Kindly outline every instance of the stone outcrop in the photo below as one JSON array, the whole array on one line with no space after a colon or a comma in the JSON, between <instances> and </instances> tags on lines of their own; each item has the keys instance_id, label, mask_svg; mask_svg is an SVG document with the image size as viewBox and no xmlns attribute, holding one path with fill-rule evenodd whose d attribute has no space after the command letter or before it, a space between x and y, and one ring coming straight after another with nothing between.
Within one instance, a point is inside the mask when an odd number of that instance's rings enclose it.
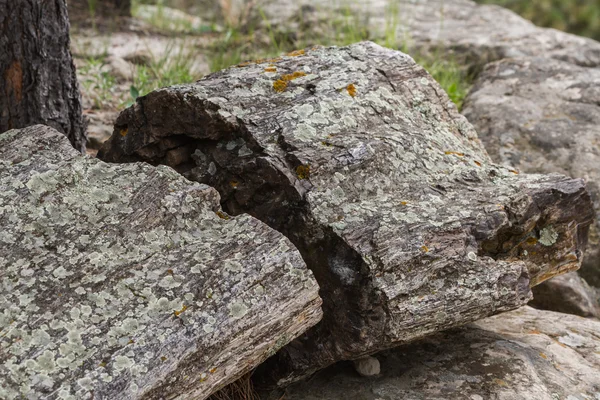
<instances>
[{"instance_id":1,"label":"stone outcrop","mask_svg":"<svg viewBox=\"0 0 600 400\"><path fill-rule=\"evenodd\" d=\"M481 66L488 62L510 57L543 56L567 61L584 66L600 66L600 42L552 29L540 28L509 10L495 5L480 5L470 0L373 0L336 2L327 0L258 0L256 4L257 21L267 21L270 27L292 32L312 26L318 27L322 22L346 18L350 14L356 19L355 23L368 30L373 37L382 37L392 36L405 41L404 45L413 51L422 52L433 52L447 58L453 55L469 63Z\"/></svg>"},{"instance_id":2,"label":"stone outcrop","mask_svg":"<svg viewBox=\"0 0 600 400\"><path fill-rule=\"evenodd\" d=\"M63 135L48 127L36 126L0 134L0 347L0 399L138 399L189 398L202 399L246 373L319 320L322 314L316 281L289 240L249 215L230 217L220 210L218 193L208 186L188 181L166 166L155 168L143 163L116 165L78 155Z\"/></svg>"},{"instance_id":3,"label":"stone outcrop","mask_svg":"<svg viewBox=\"0 0 600 400\"><path fill-rule=\"evenodd\" d=\"M594 317L600 319L600 290L590 286L578 273L574 272L563 275L557 276L533 288L534 298L529 304L534 307L542 309L555 311L577 315L585 317Z\"/></svg>"},{"instance_id":4,"label":"stone outcrop","mask_svg":"<svg viewBox=\"0 0 600 400\"><path fill-rule=\"evenodd\" d=\"M325 400L351 398L366 400L395 399L434 400L451 399L467 399L472 400L495 399L515 400L594 399L600 397L600 338L600 322L569 315L524 307L518 310L482 320L470 326L437 334L415 343L378 354L382 375L366 379L359 376L350 365L341 363L318 373L309 380L288 387L284 394L286 400ZM272 400L281 399L281 393L265 393L263 399Z\"/></svg>"},{"instance_id":5,"label":"stone outcrop","mask_svg":"<svg viewBox=\"0 0 600 400\"><path fill-rule=\"evenodd\" d=\"M221 204L230 214L250 213L286 235L297 247L320 284L324 305L324 321L283 349L263 370L276 372L282 385L339 360L357 358L445 329L518 307L530 300L530 287L558 274L577 269L592 214L591 203L582 181L558 175L527 175L492 163L469 123L457 111L439 85L407 55L365 42L342 48L316 48L297 51L276 59L246 63L208 76L196 83L153 91L119 116L113 135L98 155L109 162L143 161L170 165L188 178L215 187L221 195Z\"/></svg>"}]
</instances>

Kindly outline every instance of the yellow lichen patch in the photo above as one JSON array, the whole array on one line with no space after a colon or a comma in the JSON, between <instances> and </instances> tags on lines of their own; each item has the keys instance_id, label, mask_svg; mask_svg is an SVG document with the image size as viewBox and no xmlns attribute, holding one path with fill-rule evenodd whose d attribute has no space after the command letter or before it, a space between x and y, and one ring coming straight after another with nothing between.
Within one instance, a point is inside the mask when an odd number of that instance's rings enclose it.
<instances>
[{"instance_id":1,"label":"yellow lichen patch","mask_svg":"<svg viewBox=\"0 0 600 400\"><path fill-rule=\"evenodd\" d=\"M541 334L541 332L535 328L530 330L526 333L533 334Z\"/></svg>"},{"instance_id":2,"label":"yellow lichen patch","mask_svg":"<svg viewBox=\"0 0 600 400\"><path fill-rule=\"evenodd\" d=\"M124 137L125 136L126 136L128 132L128 128L122 128L120 131L120 135Z\"/></svg>"},{"instance_id":3,"label":"yellow lichen patch","mask_svg":"<svg viewBox=\"0 0 600 400\"><path fill-rule=\"evenodd\" d=\"M187 310L187 306L185 305L184 304L181 310L178 310L174 311L174 315L177 316L178 316Z\"/></svg>"},{"instance_id":4,"label":"yellow lichen patch","mask_svg":"<svg viewBox=\"0 0 600 400\"><path fill-rule=\"evenodd\" d=\"M128 342L128 344L133 344L136 342L132 339L131 338Z\"/></svg>"},{"instance_id":5,"label":"yellow lichen patch","mask_svg":"<svg viewBox=\"0 0 600 400\"><path fill-rule=\"evenodd\" d=\"M301 71L297 71L290 74L288 74L281 76L281 78L277 80L273 83L273 87L275 91L280 92L282 92L286 90L288 83L289 82L293 80L301 77L306 76L306 73Z\"/></svg>"},{"instance_id":6,"label":"yellow lichen patch","mask_svg":"<svg viewBox=\"0 0 600 400\"><path fill-rule=\"evenodd\" d=\"M296 168L296 173L298 178L302 180L307 179L309 179L310 175L310 165L301 165Z\"/></svg>"},{"instance_id":7,"label":"yellow lichen patch","mask_svg":"<svg viewBox=\"0 0 600 400\"><path fill-rule=\"evenodd\" d=\"M536 245L538 243L538 239L534 237L529 237L526 241L527 244L530 245Z\"/></svg>"},{"instance_id":8,"label":"yellow lichen patch","mask_svg":"<svg viewBox=\"0 0 600 400\"><path fill-rule=\"evenodd\" d=\"M275 72L278 70L274 67L268 67L263 70L266 72Z\"/></svg>"},{"instance_id":9,"label":"yellow lichen patch","mask_svg":"<svg viewBox=\"0 0 600 400\"><path fill-rule=\"evenodd\" d=\"M214 367L208 371L212 374L213 374L217 371L217 367Z\"/></svg>"},{"instance_id":10,"label":"yellow lichen patch","mask_svg":"<svg viewBox=\"0 0 600 400\"><path fill-rule=\"evenodd\" d=\"M167 274L172 275L174 274L174 271L172 269L168 269L167 272Z\"/></svg>"},{"instance_id":11,"label":"yellow lichen patch","mask_svg":"<svg viewBox=\"0 0 600 400\"><path fill-rule=\"evenodd\" d=\"M239 186L239 182L235 181L230 181L230 183L229 183L231 187L235 189L236 188Z\"/></svg>"},{"instance_id":12,"label":"yellow lichen patch","mask_svg":"<svg viewBox=\"0 0 600 400\"><path fill-rule=\"evenodd\" d=\"M406 201L401 201L400 204L404 206L405 206L409 203Z\"/></svg>"},{"instance_id":13,"label":"yellow lichen patch","mask_svg":"<svg viewBox=\"0 0 600 400\"><path fill-rule=\"evenodd\" d=\"M305 50L296 50L286 54L286 56L295 57L300 56L305 54Z\"/></svg>"},{"instance_id":14,"label":"yellow lichen patch","mask_svg":"<svg viewBox=\"0 0 600 400\"><path fill-rule=\"evenodd\" d=\"M452 151L445 151L445 154L448 155L455 155L459 157L464 157L464 153Z\"/></svg>"},{"instance_id":15,"label":"yellow lichen patch","mask_svg":"<svg viewBox=\"0 0 600 400\"><path fill-rule=\"evenodd\" d=\"M540 355L540 357L544 358L542 359L547 359L548 358L545 354L541 352Z\"/></svg>"},{"instance_id":16,"label":"yellow lichen patch","mask_svg":"<svg viewBox=\"0 0 600 400\"><path fill-rule=\"evenodd\" d=\"M504 386L504 387L508 386L507 382L503 380L496 378L492 381L496 384L500 386Z\"/></svg>"},{"instance_id":17,"label":"yellow lichen patch","mask_svg":"<svg viewBox=\"0 0 600 400\"><path fill-rule=\"evenodd\" d=\"M163 362L167 360L167 357L163 356L161 357L161 361L163 361Z\"/></svg>"},{"instance_id":18,"label":"yellow lichen patch","mask_svg":"<svg viewBox=\"0 0 600 400\"><path fill-rule=\"evenodd\" d=\"M280 92L280 93L285 91L287 87L287 81L281 80L283 79L277 79L273 84L273 88L276 92Z\"/></svg>"},{"instance_id":19,"label":"yellow lichen patch","mask_svg":"<svg viewBox=\"0 0 600 400\"><path fill-rule=\"evenodd\" d=\"M346 89L348 93L351 97L355 97L357 93L357 91L355 85L351 83L346 88Z\"/></svg>"},{"instance_id":20,"label":"yellow lichen patch","mask_svg":"<svg viewBox=\"0 0 600 400\"><path fill-rule=\"evenodd\" d=\"M422 247L421 245L421 250L426 253L429 252L429 248L425 245L423 245Z\"/></svg>"},{"instance_id":21,"label":"yellow lichen patch","mask_svg":"<svg viewBox=\"0 0 600 400\"><path fill-rule=\"evenodd\" d=\"M99 367L103 367L102 368L106 367L107 363L106 365L106 362L101 362L99 365Z\"/></svg>"},{"instance_id":22,"label":"yellow lichen patch","mask_svg":"<svg viewBox=\"0 0 600 400\"><path fill-rule=\"evenodd\" d=\"M221 211L217 211L216 214L220 218L225 220L229 220L231 218L228 215Z\"/></svg>"}]
</instances>

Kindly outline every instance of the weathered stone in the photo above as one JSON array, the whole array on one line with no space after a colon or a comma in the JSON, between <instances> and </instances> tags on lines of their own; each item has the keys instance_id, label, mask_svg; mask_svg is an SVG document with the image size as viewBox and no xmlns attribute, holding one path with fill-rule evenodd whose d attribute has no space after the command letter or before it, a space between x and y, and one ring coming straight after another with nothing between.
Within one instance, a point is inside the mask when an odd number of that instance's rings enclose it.
<instances>
[{"instance_id":1,"label":"weathered stone","mask_svg":"<svg viewBox=\"0 0 600 400\"><path fill-rule=\"evenodd\" d=\"M191 179L210 184L219 190L224 208L232 214L248 212L285 234L299 249L320 283L325 315L323 322L280 352L272 361L282 384L341 359L354 359L435 332L520 306L530 299L530 287L558 274L578 268L581 250L592 215L590 200L582 182L560 176L525 175L491 163L470 124L456 110L439 85L407 55L365 42L342 48L317 48L299 51L277 59L247 63L211 75L195 83L157 90L142 98L118 117L113 135L98 155L111 162L145 161L156 164L168 162L168 152L183 146L194 151L189 159L173 167Z\"/></svg>"},{"instance_id":2,"label":"weathered stone","mask_svg":"<svg viewBox=\"0 0 600 400\"><path fill-rule=\"evenodd\" d=\"M590 66L600 66L600 42L552 29L540 28L511 11L495 5L479 5L470 0L369 0L355 1L305 0L258 0L255 9L261 20L273 27L293 32L301 25L306 29L307 24L329 23L332 19L347 18L349 13L358 20L353 22L365 28L375 37L388 37L390 33L399 39L404 39L408 48L415 51L440 53L447 58L452 53L460 57L466 57L467 62L482 66L487 62L509 57L534 56L544 56L572 62L579 65Z\"/></svg>"},{"instance_id":3,"label":"weathered stone","mask_svg":"<svg viewBox=\"0 0 600 400\"><path fill-rule=\"evenodd\" d=\"M557 172L585 179L593 199L596 212L600 211L600 153L597 148L600 138L600 70L596 68L586 68L555 60L534 58L530 59L507 59L488 65L477 80L465 103L463 113L473 123L492 158L499 163L513 166L527 172ZM590 246L584 258L584 265L580 273L591 285L600 287L600 241L599 237L600 221L596 220L590 233Z\"/></svg>"},{"instance_id":4,"label":"weathered stone","mask_svg":"<svg viewBox=\"0 0 600 400\"><path fill-rule=\"evenodd\" d=\"M368 356L354 361L353 364L357 373L362 376L368 377L369 376L374 376L380 374L380 364L378 359L372 356Z\"/></svg>"},{"instance_id":5,"label":"weathered stone","mask_svg":"<svg viewBox=\"0 0 600 400\"><path fill-rule=\"evenodd\" d=\"M220 211L218 193L205 185L189 182L167 166L155 168L146 164L110 165L78 154L62 135L48 127L36 126L0 134L0 380L0 399L130 399L203 398L247 372L321 318L317 283L288 239L248 215L231 218Z\"/></svg>"},{"instance_id":6,"label":"weathered stone","mask_svg":"<svg viewBox=\"0 0 600 400\"><path fill-rule=\"evenodd\" d=\"M588 285L584 279L575 272L555 277L533 288L534 298L530 303L533 307L548 310L578 315L585 317L591 317L600 318L600 291Z\"/></svg>"},{"instance_id":7,"label":"weathered stone","mask_svg":"<svg viewBox=\"0 0 600 400\"><path fill-rule=\"evenodd\" d=\"M285 400L323 400L350 399L371 400L394 399L429 400L464 399L475 400L492 399L515 400L600 399L600 322L569 315L524 307L518 310L482 320L470 326L437 334L415 343L378 354L382 364L382 373L379 377L363 378L358 376L349 364L341 363L319 373L306 382L300 382L287 388ZM263 396L267 400L280 399L280 392Z\"/></svg>"}]
</instances>

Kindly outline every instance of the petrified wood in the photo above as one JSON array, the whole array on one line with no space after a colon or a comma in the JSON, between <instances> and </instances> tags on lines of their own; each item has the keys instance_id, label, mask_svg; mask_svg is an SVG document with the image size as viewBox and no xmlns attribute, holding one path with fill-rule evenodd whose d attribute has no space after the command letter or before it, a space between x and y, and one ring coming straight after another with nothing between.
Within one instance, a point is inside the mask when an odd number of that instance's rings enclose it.
<instances>
[{"instance_id":1,"label":"petrified wood","mask_svg":"<svg viewBox=\"0 0 600 400\"><path fill-rule=\"evenodd\" d=\"M155 168L146 164L113 165L78 155L64 136L49 127L37 126L0 134L0 357L0 399L142 399L187 398L202 399L251 370L278 349L320 320L321 314L317 283L293 245L282 235L249 215L231 218L220 210L218 192L205 185L190 182L168 167Z\"/></svg>"},{"instance_id":2,"label":"petrified wood","mask_svg":"<svg viewBox=\"0 0 600 400\"><path fill-rule=\"evenodd\" d=\"M113 135L100 152L100 157L111 162L143 161L170 165L188 178L215 187L221 195L221 204L229 214L250 213L286 235L297 247L320 284L325 317L321 323L280 351L265 368L275 373L281 385L341 359L353 359L442 330L524 305L531 297L530 287L558 274L577 269L592 215L591 202L582 180L556 175L526 175L491 162L471 125L460 115L437 83L407 55L365 42L341 48L316 48L294 52L280 58L246 63L208 76L196 83L157 90L142 98L118 117Z\"/></svg>"}]
</instances>

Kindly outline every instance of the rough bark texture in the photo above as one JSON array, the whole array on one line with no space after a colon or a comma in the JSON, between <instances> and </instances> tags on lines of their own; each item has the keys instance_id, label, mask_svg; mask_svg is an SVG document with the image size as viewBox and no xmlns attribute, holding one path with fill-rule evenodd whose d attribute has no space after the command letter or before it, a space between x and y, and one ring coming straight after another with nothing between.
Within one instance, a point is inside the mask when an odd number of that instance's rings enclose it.
<instances>
[{"instance_id":1,"label":"rough bark texture","mask_svg":"<svg viewBox=\"0 0 600 400\"><path fill-rule=\"evenodd\" d=\"M521 59L507 59L488 65L477 80L465 103L463 113L475 126L490 155L495 161L531 172L557 172L586 179L593 198L596 212L600 211L600 154L598 150L600 139L600 68L585 68L564 62L542 58L525 58ZM596 220L590 233L590 243L580 274L592 285L600 288L600 221Z\"/></svg>"},{"instance_id":2,"label":"rough bark texture","mask_svg":"<svg viewBox=\"0 0 600 400\"><path fill-rule=\"evenodd\" d=\"M189 182L168 167L155 168L145 164L109 165L96 159L78 156L61 134L49 127L37 126L0 134L0 259L0 399L201 399L247 372L322 318L316 281L289 240L249 215L230 218L220 210L218 193L205 185Z\"/></svg>"},{"instance_id":3,"label":"rough bark texture","mask_svg":"<svg viewBox=\"0 0 600 400\"><path fill-rule=\"evenodd\" d=\"M594 317L600 319L600 290L592 287L582 278L576 272L555 277L533 288L534 298L530 303L533 307L543 309L578 315L585 317Z\"/></svg>"},{"instance_id":4,"label":"rough bark texture","mask_svg":"<svg viewBox=\"0 0 600 400\"><path fill-rule=\"evenodd\" d=\"M524 304L530 297L529 287L558 274L576 269L593 211L582 181L559 176L523 175L514 170L492 164L468 122L460 115L435 81L407 55L365 42L342 48L318 48L295 52L279 59L246 63L209 76L196 83L158 90L141 99L118 117L114 134L98 155L111 162L144 161L169 164L192 180L207 183L219 190L224 208L232 214L248 212L285 234L298 248L320 283L325 315L323 323L280 352L273 362L283 384L339 360L351 359Z\"/></svg>"},{"instance_id":5,"label":"rough bark texture","mask_svg":"<svg viewBox=\"0 0 600 400\"><path fill-rule=\"evenodd\" d=\"M332 400L337 399L360 400L438 400L457 399L480 400L515 400L596 399L600 397L600 322L567 315L524 307L518 310L486 319L464 328L447 331L410 345L377 354L382 366L382 373L379 377L365 378L359 377L350 365L341 363L319 373L306 382L301 382L288 388L285 393L285 400ZM266 400L279 400L282 393L274 393L262 397Z\"/></svg>"},{"instance_id":6,"label":"rough bark texture","mask_svg":"<svg viewBox=\"0 0 600 400\"><path fill-rule=\"evenodd\" d=\"M16 128L20 128L40 123L51 126L66 135L73 146L81 152L85 151L86 136L79 91L75 70L70 51L69 24L65 0L44 1L32 0L0 0L0 132Z\"/></svg>"}]
</instances>

